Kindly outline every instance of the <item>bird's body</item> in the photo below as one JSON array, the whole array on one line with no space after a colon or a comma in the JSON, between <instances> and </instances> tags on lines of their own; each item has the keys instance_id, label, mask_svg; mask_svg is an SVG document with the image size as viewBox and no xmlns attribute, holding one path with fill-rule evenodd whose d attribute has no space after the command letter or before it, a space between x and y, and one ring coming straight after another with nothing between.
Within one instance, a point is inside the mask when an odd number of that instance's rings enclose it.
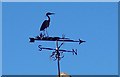
<instances>
[{"instance_id":1,"label":"bird's body","mask_svg":"<svg viewBox=\"0 0 120 77\"><path fill-rule=\"evenodd\" d=\"M46 30L44 29L48 27L49 27L50 21L46 20L42 23L41 29L40 27L40 31Z\"/></svg>"},{"instance_id":2,"label":"bird's body","mask_svg":"<svg viewBox=\"0 0 120 77\"><path fill-rule=\"evenodd\" d=\"M49 13L46 13L47 18L48 16L48 20L45 20L42 24L40 28L40 31L44 31L44 36L45 34L45 29L46 29L49 27L50 23L50 19L49 15L55 14L53 13L48 12ZM46 31L46 32L48 36L47 30Z\"/></svg>"}]
</instances>

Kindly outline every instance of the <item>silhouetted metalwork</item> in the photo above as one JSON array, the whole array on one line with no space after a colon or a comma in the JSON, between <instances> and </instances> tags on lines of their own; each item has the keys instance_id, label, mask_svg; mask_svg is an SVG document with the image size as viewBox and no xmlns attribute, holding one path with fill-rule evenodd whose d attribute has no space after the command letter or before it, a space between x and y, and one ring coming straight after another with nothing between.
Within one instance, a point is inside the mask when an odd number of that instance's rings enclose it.
<instances>
[{"instance_id":1,"label":"silhouetted metalwork","mask_svg":"<svg viewBox=\"0 0 120 77\"><path fill-rule=\"evenodd\" d=\"M37 46L39 47L39 51L46 50L52 50L53 51L50 57L51 58L54 60L57 60L57 50L59 50L59 58L60 56L59 60L60 59L64 57L64 54L63 53L67 52L71 52L74 56L74 54L77 55L77 49L68 50L60 49L60 48L63 44L62 42L59 47L58 45L58 48L55 49L53 48L42 47L42 45Z\"/></svg>"},{"instance_id":2,"label":"silhouetted metalwork","mask_svg":"<svg viewBox=\"0 0 120 77\"><path fill-rule=\"evenodd\" d=\"M52 54L50 55L50 59L51 57L54 61L57 60L58 66L58 76L60 77L60 65L59 61L64 57L64 53L69 52L73 54L73 55L77 55L77 49L66 50L64 49L60 49L62 45L66 42L74 42L75 43L76 42L80 44L84 42L87 42L80 39L76 40L73 40L69 38L65 38L64 34L62 37L49 37L47 31L46 29L47 36L46 37L45 30L46 28L47 30L47 26L48 28L50 23L50 19L49 15L55 14L53 13L48 12L47 14L46 12L46 16L48 17L48 20L45 20L42 25L40 29L40 31L43 31L44 33L45 34L39 33L41 34L35 37L29 38L31 43L34 43L36 41L55 41L56 43L56 48L44 47L41 45L38 46L39 50L40 51L44 50L48 50L52 51ZM59 45L58 42L62 43Z\"/></svg>"},{"instance_id":3,"label":"silhouetted metalwork","mask_svg":"<svg viewBox=\"0 0 120 77\"><path fill-rule=\"evenodd\" d=\"M41 45L38 46L39 50L40 51L44 50L48 50L52 51L52 55L51 53L50 58L51 58L55 61L56 59L58 63L58 76L60 77L60 66L59 61L64 57L64 53L69 52L73 54L73 55L77 55L77 49L68 50L60 49L61 46L66 42L78 42L80 44L84 42L87 42L80 39L78 40L72 40L68 38L62 37L46 37L43 35L44 36L41 35L39 36L34 37L36 38L28 38L30 39L30 43L31 41L32 43L36 41L55 41L56 43L56 48L45 47L41 47L43 46ZM58 42L63 42L59 45L58 47Z\"/></svg>"},{"instance_id":4,"label":"silhouetted metalwork","mask_svg":"<svg viewBox=\"0 0 120 77\"><path fill-rule=\"evenodd\" d=\"M45 36L46 34L45 33L45 29L46 29L47 37L48 35L47 31L47 27L49 27L50 23L50 19L49 15L53 15L55 13L52 13L48 12L49 13L46 13L47 18L48 16L48 20L45 20L42 24L40 30L41 31L43 31Z\"/></svg>"},{"instance_id":5,"label":"silhouetted metalwork","mask_svg":"<svg viewBox=\"0 0 120 77\"><path fill-rule=\"evenodd\" d=\"M68 38L64 38L56 37L42 37L44 36L40 37L42 36L38 36L34 38L29 38L30 40L30 42L35 42L35 40L42 41L58 41L71 42L78 42L80 44L84 42L87 42L80 39L78 40L72 40Z\"/></svg>"}]
</instances>

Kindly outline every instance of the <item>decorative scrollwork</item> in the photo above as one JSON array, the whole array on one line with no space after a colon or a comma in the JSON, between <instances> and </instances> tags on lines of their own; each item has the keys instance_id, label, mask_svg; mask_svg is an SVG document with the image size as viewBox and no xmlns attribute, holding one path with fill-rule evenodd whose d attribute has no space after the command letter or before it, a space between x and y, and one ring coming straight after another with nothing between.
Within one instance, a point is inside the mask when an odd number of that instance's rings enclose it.
<instances>
[{"instance_id":1,"label":"decorative scrollwork","mask_svg":"<svg viewBox=\"0 0 120 77\"><path fill-rule=\"evenodd\" d=\"M53 51L51 55L50 54L50 59L51 57L54 61L58 59L59 57L59 60L64 57L64 56L63 52L61 52Z\"/></svg>"}]
</instances>

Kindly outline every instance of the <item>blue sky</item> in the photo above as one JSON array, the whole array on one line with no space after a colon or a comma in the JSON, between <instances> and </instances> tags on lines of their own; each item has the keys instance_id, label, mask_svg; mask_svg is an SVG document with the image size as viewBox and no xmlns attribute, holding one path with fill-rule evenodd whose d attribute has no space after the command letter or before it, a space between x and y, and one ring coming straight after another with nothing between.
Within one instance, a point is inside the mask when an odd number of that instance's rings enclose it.
<instances>
[{"instance_id":1,"label":"blue sky","mask_svg":"<svg viewBox=\"0 0 120 77\"><path fill-rule=\"evenodd\" d=\"M96 3L98 2L92 3L83 2L73 3L68 3L70 2L64 3L41 3L31 3L25 2L27 3L3 3L3 11L2 9L3 17L3 24L2 22L3 28L2 27L3 33L2 37L3 41L3 61L2 74L8 74L27 75L47 75L56 75L57 73L57 66L56 61L53 61L48 58L52 54L50 53L52 52L48 51L39 52L37 46L40 44L47 47L55 47L55 43L53 42L41 42L29 43L29 37L34 37L40 34L39 30L40 26L45 19L46 19L45 14L47 12L53 12L57 13L53 16L51 16L51 22L50 26L48 30L50 36L62 36L62 34L65 34L65 36L74 39L78 40L80 38L87 41L86 43L79 45L75 43L65 43L62 49L67 49L69 50L73 48L77 48L78 50L78 55L74 56L70 53L65 53L65 57L61 60L61 71L63 72L67 72L68 74L77 75L101 75L99 74L105 75L112 74L110 75L118 74L118 19L118 8L117 3L114 2L110 3Z\"/></svg>"}]
</instances>

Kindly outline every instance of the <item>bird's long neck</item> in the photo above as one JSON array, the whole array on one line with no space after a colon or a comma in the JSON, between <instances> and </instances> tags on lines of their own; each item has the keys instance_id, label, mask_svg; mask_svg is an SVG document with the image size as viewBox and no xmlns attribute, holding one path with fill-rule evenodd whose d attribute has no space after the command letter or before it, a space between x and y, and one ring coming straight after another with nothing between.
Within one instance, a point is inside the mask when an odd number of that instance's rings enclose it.
<instances>
[{"instance_id":1,"label":"bird's long neck","mask_svg":"<svg viewBox=\"0 0 120 77\"><path fill-rule=\"evenodd\" d=\"M48 20L49 22L50 20L50 18L47 14Z\"/></svg>"}]
</instances>

